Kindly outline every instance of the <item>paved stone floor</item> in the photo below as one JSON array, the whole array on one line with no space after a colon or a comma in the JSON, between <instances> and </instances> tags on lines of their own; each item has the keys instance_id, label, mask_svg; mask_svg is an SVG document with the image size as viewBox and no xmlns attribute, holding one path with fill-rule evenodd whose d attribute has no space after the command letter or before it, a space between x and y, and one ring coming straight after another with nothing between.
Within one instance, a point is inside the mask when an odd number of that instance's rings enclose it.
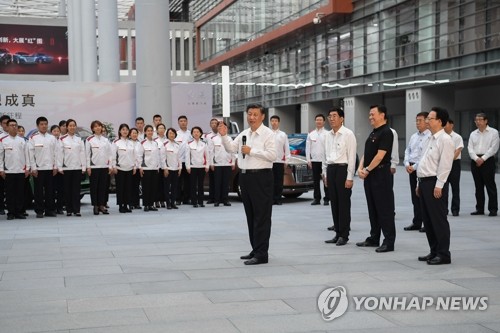
<instances>
[{"instance_id":1,"label":"paved stone floor","mask_svg":"<svg viewBox=\"0 0 500 333\"><path fill-rule=\"evenodd\" d=\"M322 242L333 235L325 229L332 223L328 206L310 206L312 193L274 208L269 265L246 267L238 257L249 252L246 224L242 204L233 200L233 207L194 208L183 206L177 211L118 213L116 206L112 206L110 216L92 216L88 196L83 199L83 217L35 219L33 212L26 221L0 221L0 332L16 333L27 332L87 333L108 332L309 332L313 331L390 332L500 332L500 217L469 216L474 209L473 181L469 171L462 174L462 207L460 217L450 217L452 265L430 266L415 259L429 252L424 233L402 231L412 214L407 177L403 168L399 168L395 180L397 239L395 252L378 254L371 248L358 248L353 244L368 236L369 226L362 182L356 179L352 200L352 229L349 244L339 248ZM357 311L351 302L346 315L329 322L324 321L317 308L317 297L326 287L344 286L349 296L489 296L488 309L484 311L438 311L434 309L423 311Z\"/></svg>"}]
</instances>

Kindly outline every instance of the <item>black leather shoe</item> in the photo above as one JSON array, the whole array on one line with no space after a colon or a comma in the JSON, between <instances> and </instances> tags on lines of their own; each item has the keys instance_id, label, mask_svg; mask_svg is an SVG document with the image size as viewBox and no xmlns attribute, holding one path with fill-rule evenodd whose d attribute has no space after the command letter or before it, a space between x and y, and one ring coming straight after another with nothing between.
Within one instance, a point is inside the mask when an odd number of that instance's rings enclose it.
<instances>
[{"instance_id":1,"label":"black leather shoe","mask_svg":"<svg viewBox=\"0 0 500 333\"><path fill-rule=\"evenodd\" d=\"M15 216L13 215L7 214L7 220L14 220L15 218Z\"/></svg>"},{"instance_id":2,"label":"black leather shoe","mask_svg":"<svg viewBox=\"0 0 500 333\"><path fill-rule=\"evenodd\" d=\"M491 211L488 215L488 216L493 217L497 216L497 211Z\"/></svg>"},{"instance_id":3,"label":"black leather shoe","mask_svg":"<svg viewBox=\"0 0 500 333\"><path fill-rule=\"evenodd\" d=\"M253 258L253 255L252 254L248 254L248 255L241 256L240 259L244 260L248 260Z\"/></svg>"},{"instance_id":4,"label":"black leather shoe","mask_svg":"<svg viewBox=\"0 0 500 333\"><path fill-rule=\"evenodd\" d=\"M328 244L333 244L338 242L339 238L340 237L336 236L333 239L327 240L324 242Z\"/></svg>"},{"instance_id":5,"label":"black leather shoe","mask_svg":"<svg viewBox=\"0 0 500 333\"><path fill-rule=\"evenodd\" d=\"M172 209L172 205L171 204L167 204L167 210L171 210Z\"/></svg>"},{"instance_id":6,"label":"black leather shoe","mask_svg":"<svg viewBox=\"0 0 500 333\"><path fill-rule=\"evenodd\" d=\"M356 246L361 247L379 247L379 245L366 240L365 241L356 243Z\"/></svg>"},{"instance_id":7,"label":"black leather shoe","mask_svg":"<svg viewBox=\"0 0 500 333\"><path fill-rule=\"evenodd\" d=\"M435 257L427 261L427 264L432 265L436 265L449 264L451 263L451 259L447 258L442 258L438 256Z\"/></svg>"},{"instance_id":8,"label":"black leather shoe","mask_svg":"<svg viewBox=\"0 0 500 333\"><path fill-rule=\"evenodd\" d=\"M223 205L226 206L231 206L231 203L227 202L224 202Z\"/></svg>"},{"instance_id":9,"label":"black leather shoe","mask_svg":"<svg viewBox=\"0 0 500 333\"><path fill-rule=\"evenodd\" d=\"M36 213L36 218L43 218L44 217L43 213Z\"/></svg>"},{"instance_id":10,"label":"black leather shoe","mask_svg":"<svg viewBox=\"0 0 500 333\"><path fill-rule=\"evenodd\" d=\"M394 251L394 247L391 247L384 244L385 245L383 245L379 247L375 250L377 253L381 253L390 252Z\"/></svg>"},{"instance_id":11,"label":"black leather shoe","mask_svg":"<svg viewBox=\"0 0 500 333\"><path fill-rule=\"evenodd\" d=\"M160 202L161 208L165 208L166 206L165 202L161 202L161 204Z\"/></svg>"},{"instance_id":12,"label":"black leather shoe","mask_svg":"<svg viewBox=\"0 0 500 333\"><path fill-rule=\"evenodd\" d=\"M484 212L478 211L473 211L475 212L471 212L471 215L484 215Z\"/></svg>"},{"instance_id":13,"label":"black leather shoe","mask_svg":"<svg viewBox=\"0 0 500 333\"><path fill-rule=\"evenodd\" d=\"M459 212L455 211L453 211L452 214L452 216L459 216Z\"/></svg>"},{"instance_id":14,"label":"black leather shoe","mask_svg":"<svg viewBox=\"0 0 500 333\"><path fill-rule=\"evenodd\" d=\"M174 204L173 206L172 204L172 209L178 209L178 206Z\"/></svg>"},{"instance_id":15,"label":"black leather shoe","mask_svg":"<svg viewBox=\"0 0 500 333\"><path fill-rule=\"evenodd\" d=\"M144 211L147 212L150 210L148 206L144 206Z\"/></svg>"},{"instance_id":16,"label":"black leather shoe","mask_svg":"<svg viewBox=\"0 0 500 333\"><path fill-rule=\"evenodd\" d=\"M198 204L193 204L194 209L195 208L198 208Z\"/></svg>"},{"instance_id":17,"label":"black leather shoe","mask_svg":"<svg viewBox=\"0 0 500 333\"><path fill-rule=\"evenodd\" d=\"M418 257L418 261L428 261L436 257L436 255L429 253L428 255L424 256L420 256Z\"/></svg>"},{"instance_id":18,"label":"black leather shoe","mask_svg":"<svg viewBox=\"0 0 500 333\"><path fill-rule=\"evenodd\" d=\"M328 200L324 200L324 206L329 206L330 201Z\"/></svg>"},{"instance_id":19,"label":"black leather shoe","mask_svg":"<svg viewBox=\"0 0 500 333\"><path fill-rule=\"evenodd\" d=\"M136 205L135 204L134 209L140 209L143 208L139 205Z\"/></svg>"},{"instance_id":20,"label":"black leather shoe","mask_svg":"<svg viewBox=\"0 0 500 333\"><path fill-rule=\"evenodd\" d=\"M264 264L268 263L268 259L259 259L255 257L253 257L253 258L244 262L245 265L255 265Z\"/></svg>"},{"instance_id":21,"label":"black leather shoe","mask_svg":"<svg viewBox=\"0 0 500 333\"><path fill-rule=\"evenodd\" d=\"M348 240L347 238L339 237L338 242L337 240L336 246L342 246L347 244Z\"/></svg>"},{"instance_id":22,"label":"black leather shoe","mask_svg":"<svg viewBox=\"0 0 500 333\"><path fill-rule=\"evenodd\" d=\"M77 217L81 217L82 216L81 213L77 212L79 213L75 213L73 214Z\"/></svg>"},{"instance_id":23,"label":"black leather shoe","mask_svg":"<svg viewBox=\"0 0 500 333\"><path fill-rule=\"evenodd\" d=\"M205 207L205 205L203 204L199 204L199 207Z\"/></svg>"},{"instance_id":24,"label":"black leather shoe","mask_svg":"<svg viewBox=\"0 0 500 333\"><path fill-rule=\"evenodd\" d=\"M214 207L218 207L221 205L218 203L214 203ZM208 205L208 202L207 203Z\"/></svg>"},{"instance_id":25,"label":"black leather shoe","mask_svg":"<svg viewBox=\"0 0 500 333\"><path fill-rule=\"evenodd\" d=\"M425 233L426 231L424 227L423 227L421 228L420 228L419 232L421 233Z\"/></svg>"},{"instance_id":26,"label":"black leather shoe","mask_svg":"<svg viewBox=\"0 0 500 333\"><path fill-rule=\"evenodd\" d=\"M335 231L335 226L333 225L329 227L326 229L330 231Z\"/></svg>"},{"instance_id":27,"label":"black leather shoe","mask_svg":"<svg viewBox=\"0 0 500 333\"><path fill-rule=\"evenodd\" d=\"M310 204L313 205L320 205L321 204L319 200L312 200L314 201Z\"/></svg>"},{"instance_id":28,"label":"black leather shoe","mask_svg":"<svg viewBox=\"0 0 500 333\"><path fill-rule=\"evenodd\" d=\"M181 201L177 201L175 202L177 206L181 205L183 203Z\"/></svg>"},{"instance_id":29,"label":"black leather shoe","mask_svg":"<svg viewBox=\"0 0 500 333\"><path fill-rule=\"evenodd\" d=\"M158 211L158 209L153 206L150 206L149 209L151 211Z\"/></svg>"},{"instance_id":30,"label":"black leather shoe","mask_svg":"<svg viewBox=\"0 0 500 333\"><path fill-rule=\"evenodd\" d=\"M16 217L14 218L19 219L26 219L26 217L24 215L20 214L14 216Z\"/></svg>"},{"instance_id":31,"label":"black leather shoe","mask_svg":"<svg viewBox=\"0 0 500 333\"><path fill-rule=\"evenodd\" d=\"M64 211L61 209L57 209L56 212L57 214L62 215L64 214Z\"/></svg>"},{"instance_id":32,"label":"black leather shoe","mask_svg":"<svg viewBox=\"0 0 500 333\"><path fill-rule=\"evenodd\" d=\"M65 215L68 216L72 216L72 213L69 212Z\"/></svg>"},{"instance_id":33,"label":"black leather shoe","mask_svg":"<svg viewBox=\"0 0 500 333\"><path fill-rule=\"evenodd\" d=\"M5 215L5 210L4 209L0 209L0 215Z\"/></svg>"},{"instance_id":34,"label":"black leather shoe","mask_svg":"<svg viewBox=\"0 0 500 333\"><path fill-rule=\"evenodd\" d=\"M207 204L214 204L215 203L214 200L209 200L208 199Z\"/></svg>"},{"instance_id":35,"label":"black leather shoe","mask_svg":"<svg viewBox=\"0 0 500 333\"><path fill-rule=\"evenodd\" d=\"M406 227L404 227L404 230L407 231L420 230L421 227L418 226L412 223L412 224Z\"/></svg>"}]
</instances>

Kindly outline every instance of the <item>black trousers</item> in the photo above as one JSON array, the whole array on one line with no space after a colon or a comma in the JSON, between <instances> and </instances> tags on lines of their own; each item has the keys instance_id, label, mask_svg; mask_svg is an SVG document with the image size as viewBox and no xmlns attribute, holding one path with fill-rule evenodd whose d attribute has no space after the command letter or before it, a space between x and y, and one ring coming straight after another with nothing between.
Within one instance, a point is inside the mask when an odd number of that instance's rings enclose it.
<instances>
[{"instance_id":1,"label":"black trousers","mask_svg":"<svg viewBox=\"0 0 500 333\"><path fill-rule=\"evenodd\" d=\"M23 214L24 194L24 185L25 173L7 173L5 179L6 208L9 216L15 216Z\"/></svg>"},{"instance_id":2,"label":"black trousers","mask_svg":"<svg viewBox=\"0 0 500 333\"><path fill-rule=\"evenodd\" d=\"M116 196L118 205L132 205L131 195L133 191L133 170L127 171L118 170L115 176L116 186Z\"/></svg>"},{"instance_id":3,"label":"black trousers","mask_svg":"<svg viewBox=\"0 0 500 333\"><path fill-rule=\"evenodd\" d=\"M437 199L434 196L434 191L436 180L427 180L419 183L420 198L422 207L423 221L426 232L427 239L430 247L430 252L434 255L440 256L441 258L450 259L450 253L449 248L450 244L450 229L447 217L447 203L446 199L448 195L448 188L444 185L441 198Z\"/></svg>"},{"instance_id":4,"label":"black trousers","mask_svg":"<svg viewBox=\"0 0 500 333\"><path fill-rule=\"evenodd\" d=\"M158 170L145 170L142 179L142 186L143 206L147 207L153 206L156 196L158 177Z\"/></svg>"},{"instance_id":5,"label":"black trousers","mask_svg":"<svg viewBox=\"0 0 500 333\"><path fill-rule=\"evenodd\" d=\"M240 173L239 179L241 188L241 195L247 219L249 237L252 248L251 254L258 259L268 259L269 240L271 233L271 224L273 197L273 175L271 169L265 169L255 173Z\"/></svg>"},{"instance_id":6,"label":"black trousers","mask_svg":"<svg viewBox=\"0 0 500 333\"><path fill-rule=\"evenodd\" d=\"M224 203L228 202L229 184L230 179L232 170L232 166L216 166L213 173L214 175L214 203Z\"/></svg>"},{"instance_id":7,"label":"black trousers","mask_svg":"<svg viewBox=\"0 0 500 333\"><path fill-rule=\"evenodd\" d=\"M213 172L210 168L208 172L209 182L209 191L208 200L214 200L215 202L215 169Z\"/></svg>"},{"instance_id":8,"label":"black trousers","mask_svg":"<svg viewBox=\"0 0 500 333\"><path fill-rule=\"evenodd\" d=\"M475 161L471 161L471 170L475 185L476 210L480 212L484 212L485 201L484 186L488 194L488 210L491 212L498 212L498 204L497 189L495 181L495 161L494 157L490 157L479 167L477 167Z\"/></svg>"},{"instance_id":9,"label":"black trousers","mask_svg":"<svg viewBox=\"0 0 500 333\"><path fill-rule=\"evenodd\" d=\"M162 181L163 175L163 169L159 169L159 178L160 178L157 185L158 186L155 201L160 202L165 202L165 195L164 182Z\"/></svg>"},{"instance_id":10,"label":"black trousers","mask_svg":"<svg viewBox=\"0 0 500 333\"><path fill-rule=\"evenodd\" d=\"M55 206L57 210L63 210L65 202L64 195L64 177L62 174L58 173L53 177L54 184L53 185L54 192Z\"/></svg>"},{"instance_id":11,"label":"black trousers","mask_svg":"<svg viewBox=\"0 0 500 333\"><path fill-rule=\"evenodd\" d=\"M24 178L24 198L23 211L25 211L29 208L32 207L34 198L33 193L32 187L30 181L31 176Z\"/></svg>"},{"instance_id":12,"label":"black trousers","mask_svg":"<svg viewBox=\"0 0 500 333\"><path fill-rule=\"evenodd\" d=\"M460 209L460 187L461 165L461 161L462 160L458 159L453 161L452 168L447 180L445 186L448 190L446 192L447 196L444 201L448 204L449 187L451 184L451 193L452 197L451 204L451 212L459 213Z\"/></svg>"},{"instance_id":13,"label":"black trousers","mask_svg":"<svg viewBox=\"0 0 500 333\"><path fill-rule=\"evenodd\" d=\"M185 204L189 203L191 185L190 187L190 174L188 174L185 165L184 161L182 164L182 168L180 178L178 184L177 197L177 201L179 201Z\"/></svg>"},{"instance_id":14,"label":"black trousers","mask_svg":"<svg viewBox=\"0 0 500 333\"><path fill-rule=\"evenodd\" d=\"M0 210L5 210L5 191L6 193L5 184L5 179L1 177L0 178Z\"/></svg>"},{"instance_id":15,"label":"black trousers","mask_svg":"<svg viewBox=\"0 0 500 333\"><path fill-rule=\"evenodd\" d=\"M132 185L131 200L131 204L135 206L139 206L140 204L140 193L141 177L139 171L137 171L135 175L132 176Z\"/></svg>"},{"instance_id":16,"label":"black trousers","mask_svg":"<svg viewBox=\"0 0 500 333\"><path fill-rule=\"evenodd\" d=\"M191 204L203 204L204 194L203 185L205 174L205 168L191 168L190 178L191 194Z\"/></svg>"},{"instance_id":17,"label":"black trousers","mask_svg":"<svg viewBox=\"0 0 500 333\"><path fill-rule=\"evenodd\" d=\"M351 199L352 189L344 187L347 177L347 165L328 165L327 170L328 191L331 202L330 208L331 207L332 216L337 236L348 239L349 237L351 218Z\"/></svg>"},{"instance_id":18,"label":"black trousers","mask_svg":"<svg viewBox=\"0 0 500 333\"><path fill-rule=\"evenodd\" d=\"M282 196L283 189L284 169L284 163L273 163L273 182L274 186L273 191L273 200L276 201L280 201Z\"/></svg>"},{"instance_id":19,"label":"black trousers","mask_svg":"<svg viewBox=\"0 0 500 333\"><path fill-rule=\"evenodd\" d=\"M65 170L63 175L64 179L64 189L66 209L67 213L80 213L80 205L81 207L80 199L80 195L82 176L82 170Z\"/></svg>"},{"instance_id":20,"label":"black trousers","mask_svg":"<svg viewBox=\"0 0 500 333\"><path fill-rule=\"evenodd\" d=\"M368 176L364 181L365 197L366 195L370 223L371 227L369 241L376 243L380 242L381 231L386 239L382 242L389 247L393 247L395 242L396 235L395 222L395 210L393 186L393 176L390 171L390 165L388 164L381 168L376 168L370 172Z\"/></svg>"},{"instance_id":21,"label":"black trousers","mask_svg":"<svg viewBox=\"0 0 500 333\"><path fill-rule=\"evenodd\" d=\"M413 207L413 218L412 223L421 229L422 225L422 213L421 209L420 200L415 191L417 184L417 172L415 171L408 175L410 176L409 177L410 189L411 195L411 199Z\"/></svg>"},{"instance_id":22,"label":"black trousers","mask_svg":"<svg viewBox=\"0 0 500 333\"><path fill-rule=\"evenodd\" d=\"M321 199L321 194L320 183L322 180L321 173L322 175L322 162L311 162L312 164L313 178L314 192L313 197L314 195L314 200L320 201ZM330 200L327 188L323 186L324 192L325 193L324 200L328 201L329 200Z\"/></svg>"},{"instance_id":23,"label":"black trousers","mask_svg":"<svg viewBox=\"0 0 500 333\"><path fill-rule=\"evenodd\" d=\"M35 213L40 214L46 212L55 212L54 190L53 186L54 182L52 170L38 170L38 174L37 177L33 177L34 187Z\"/></svg>"},{"instance_id":24,"label":"black trousers","mask_svg":"<svg viewBox=\"0 0 500 333\"><path fill-rule=\"evenodd\" d=\"M106 205L107 200L108 184L108 178L109 168L95 168L91 170L91 174L89 178L90 180L90 184L91 204L94 206L102 206Z\"/></svg>"},{"instance_id":25,"label":"black trousers","mask_svg":"<svg viewBox=\"0 0 500 333\"><path fill-rule=\"evenodd\" d=\"M179 177L178 172L177 170L169 170L168 176L167 177L163 177L165 195L165 199L168 205L174 205L175 203L177 191Z\"/></svg>"}]
</instances>

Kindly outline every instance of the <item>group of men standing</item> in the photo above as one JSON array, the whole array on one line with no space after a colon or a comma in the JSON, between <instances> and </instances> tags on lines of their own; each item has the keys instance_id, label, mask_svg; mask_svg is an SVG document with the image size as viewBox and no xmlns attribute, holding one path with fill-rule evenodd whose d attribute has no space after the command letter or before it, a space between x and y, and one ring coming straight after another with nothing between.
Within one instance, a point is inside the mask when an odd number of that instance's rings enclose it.
<instances>
[{"instance_id":1,"label":"group of men standing","mask_svg":"<svg viewBox=\"0 0 500 333\"><path fill-rule=\"evenodd\" d=\"M417 259L432 265L448 264L451 262L450 245L450 228L447 218L448 212L448 189L451 184L452 193L451 214L458 217L460 209L459 185L461 168L460 164L461 152L464 146L462 137L453 130L454 124L446 110L440 107L433 107L430 112L422 112L416 115L417 132L411 136L408 146L405 151L404 165L409 176L411 194L414 213L412 224L403 229L408 230L419 230L426 233L430 249L430 253ZM365 143L364 154L361 158L357 171L359 176L363 181L370 222L370 235L363 241L355 244L361 247L375 247L377 253L394 251L396 234L395 221L395 210L393 186L394 163L391 159L394 147L394 131L387 125L387 108L381 104L370 107L369 119L373 129ZM330 201L334 225L328 229L335 231L335 237L325 242L343 246L349 241L351 197L356 160L356 139L353 133L343 125L345 115L341 108L332 108L328 114L331 130L327 132L322 127L311 132L308 137L307 157L314 172L314 161L322 158L323 163L322 172L325 189L325 205ZM498 131L488 126L487 115L479 112L474 119L478 129L471 133L468 145L468 151L471 158L471 169L475 184L476 210L470 215L483 215L485 203L484 188L485 186L489 197L488 207L489 216L497 216L498 205L497 192L495 181L495 156L499 147ZM321 197L318 187L315 191L313 205L319 204ZM321 141L322 150L313 148ZM325 120L318 114L316 122ZM381 235L385 238L380 245Z\"/></svg>"}]
</instances>

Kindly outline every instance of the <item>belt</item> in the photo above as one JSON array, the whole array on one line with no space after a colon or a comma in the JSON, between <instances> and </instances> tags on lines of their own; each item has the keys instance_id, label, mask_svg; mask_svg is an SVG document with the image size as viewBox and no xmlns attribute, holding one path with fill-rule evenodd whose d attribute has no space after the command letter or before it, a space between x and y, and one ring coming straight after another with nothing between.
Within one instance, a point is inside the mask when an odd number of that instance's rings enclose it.
<instances>
[{"instance_id":1,"label":"belt","mask_svg":"<svg viewBox=\"0 0 500 333\"><path fill-rule=\"evenodd\" d=\"M260 173L269 172L273 169L242 169L239 171L243 174L252 173Z\"/></svg>"},{"instance_id":2,"label":"belt","mask_svg":"<svg viewBox=\"0 0 500 333\"><path fill-rule=\"evenodd\" d=\"M328 164L327 168L328 166L328 168L339 167L346 167L349 165L346 163L334 163L332 164Z\"/></svg>"},{"instance_id":3,"label":"belt","mask_svg":"<svg viewBox=\"0 0 500 333\"><path fill-rule=\"evenodd\" d=\"M435 176L431 176L429 177L419 177L418 180L420 182L432 181L436 181L437 179L437 177Z\"/></svg>"}]
</instances>

